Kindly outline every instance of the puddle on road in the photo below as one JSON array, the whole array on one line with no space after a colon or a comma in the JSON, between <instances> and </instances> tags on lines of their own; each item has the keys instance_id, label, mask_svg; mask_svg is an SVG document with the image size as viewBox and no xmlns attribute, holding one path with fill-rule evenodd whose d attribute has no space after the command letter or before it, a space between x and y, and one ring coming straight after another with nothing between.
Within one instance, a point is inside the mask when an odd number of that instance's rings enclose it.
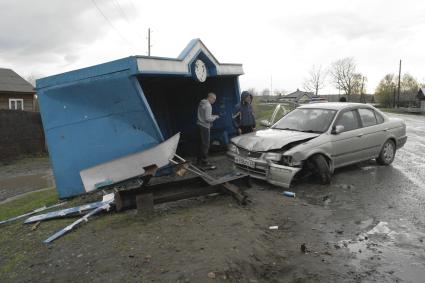
<instances>
[{"instance_id":1,"label":"puddle on road","mask_svg":"<svg viewBox=\"0 0 425 283\"><path fill-rule=\"evenodd\" d=\"M414 229L410 229L406 226L397 227L404 230L400 232L389 229L387 222L379 222L371 229L366 232L361 234L354 240L343 240L338 243L341 248L346 248L352 256L350 263L359 271L371 268L375 269L380 272L394 276L406 282L421 282L425 276L425 260L424 245L421 241L425 238L425 234ZM370 226L371 219L360 222L360 227L365 227Z\"/></svg>"}]
</instances>

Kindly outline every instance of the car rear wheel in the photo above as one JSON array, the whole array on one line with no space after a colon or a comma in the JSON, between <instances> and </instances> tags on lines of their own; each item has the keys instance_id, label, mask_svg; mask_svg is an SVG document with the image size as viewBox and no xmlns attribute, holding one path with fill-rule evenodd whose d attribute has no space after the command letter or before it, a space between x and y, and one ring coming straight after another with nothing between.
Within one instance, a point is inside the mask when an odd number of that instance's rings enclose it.
<instances>
[{"instance_id":1,"label":"car rear wheel","mask_svg":"<svg viewBox=\"0 0 425 283\"><path fill-rule=\"evenodd\" d=\"M394 142L391 140L387 140L384 144L382 148L379 156L376 160L378 164L383 165L388 165L392 163L394 159L396 151Z\"/></svg>"},{"instance_id":2,"label":"car rear wheel","mask_svg":"<svg viewBox=\"0 0 425 283\"><path fill-rule=\"evenodd\" d=\"M329 184L331 180L331 174L329 165L326 159L323 155L314 155L311 160L314 166L316 172L315 173L316 177L318 180L320 184Z\"/></svg>"}]
</instances>

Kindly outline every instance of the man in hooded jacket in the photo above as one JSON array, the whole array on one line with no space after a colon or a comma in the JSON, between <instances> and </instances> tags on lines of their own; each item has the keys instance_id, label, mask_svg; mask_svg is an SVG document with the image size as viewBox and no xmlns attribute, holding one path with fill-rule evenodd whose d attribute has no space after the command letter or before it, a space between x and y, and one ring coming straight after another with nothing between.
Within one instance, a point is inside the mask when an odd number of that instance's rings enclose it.
<instances>
[{"instance_id":1,"label":"man in hooded jacket","mask_svg":"<svg viewBox=\"0 0 425 283\"><path fill-rule=\"evenodd\" d=\"M236 128L239 135L249 133L255 131L256 124L255 117L253 110L252 103L253 98L252 94L247 91L243 91L241 95L241 102L236 105L235 112L233 116L234 123Z\"/></svg>"}]
</instances>

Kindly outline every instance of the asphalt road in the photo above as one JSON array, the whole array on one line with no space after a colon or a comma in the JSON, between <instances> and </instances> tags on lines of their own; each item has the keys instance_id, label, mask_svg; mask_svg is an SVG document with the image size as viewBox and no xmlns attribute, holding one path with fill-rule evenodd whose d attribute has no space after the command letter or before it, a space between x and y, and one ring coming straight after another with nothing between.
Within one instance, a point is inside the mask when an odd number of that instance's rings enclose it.
<instances>
[{"instance_id":1,"label":"asphalt road","mask_svg":"<svg viewBox=\"0 0 425 283\"><path fill-rule=\"evenodd\" d=\"M395 160L392 165L387 167L377 166L374 161L367 162L338 170L335 174L330 188L322 189L325 193L318 196L314 194L303 183L295 187L301 193L299 197L304 197L311 202L321 203L320 196L331 214L326 217L327 227L337 227L335 237L328 237L338 251L335 256L343 262L346 270L354 266L356 271L347 271L353 276L344 279L363 281L425 282L425 185L425 116L420 116L393 114L387 114L391 117L396 117L404 119L407 125L408 140L404 147L397 151ZM329 280L336 279L330 275ZM339 272L345 272L342 267ZM324 230L329 230L322 226Z\"/></svg>"}]
</instances>

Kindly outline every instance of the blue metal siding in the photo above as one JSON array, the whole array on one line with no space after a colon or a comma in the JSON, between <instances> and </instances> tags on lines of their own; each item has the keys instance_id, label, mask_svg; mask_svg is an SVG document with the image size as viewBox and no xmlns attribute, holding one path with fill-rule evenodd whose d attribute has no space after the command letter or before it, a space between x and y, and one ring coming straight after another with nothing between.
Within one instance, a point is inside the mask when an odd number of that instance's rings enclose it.
<instances>
[{"instance_id":1,"label":"blue metal siding","mask_svg":"<svg viewBox=\"0 0 425 283\"><path fill-rule=\"evenodd\" d=\"M133 74L138 73L137 62L134 56L129 56L131 57L124 58L101 64L80 69L61 74L59 74L36 80L37 89L46 88L51 86L55 86L86 79L95 77L116 72L120 72L126 70Z\"/></svg>"},{"instance_id":2,"label":"blue metal siding","mask_svg":"<svg viewBox=\"0 0 425 283\"><path fill-rule=\"evenodd\" d=\"M219 140L222 144L226 144L229 142L228 138L236 135L236 130L233 124L232 114L234 110L235 105L240 101L240 97L238 92L237 85L235 81L239 80L234 76L227 76L225 77L218 77L209 79L212 86L212 91L217 94L217 100L213 107L213 113L219 114L221 118L215 121L212 130L212 140Z\"/></svg>"},{"instance_id":3,"label":"blue metal siding","mask_svg":"<svg viewBox=\"0 0 425 283\"><path fill-rule=\"evenodd\" d=\"M40 107L49 151L51 158L57 187L59 194L62 198L84 193L84 188L78 173L83 169L151 147L162 141L162 136L155 124L146 104L138 91L134 81L129 77L128 72L124 71L54 87L39 90Z\"/></svg>"}]
</instances>

